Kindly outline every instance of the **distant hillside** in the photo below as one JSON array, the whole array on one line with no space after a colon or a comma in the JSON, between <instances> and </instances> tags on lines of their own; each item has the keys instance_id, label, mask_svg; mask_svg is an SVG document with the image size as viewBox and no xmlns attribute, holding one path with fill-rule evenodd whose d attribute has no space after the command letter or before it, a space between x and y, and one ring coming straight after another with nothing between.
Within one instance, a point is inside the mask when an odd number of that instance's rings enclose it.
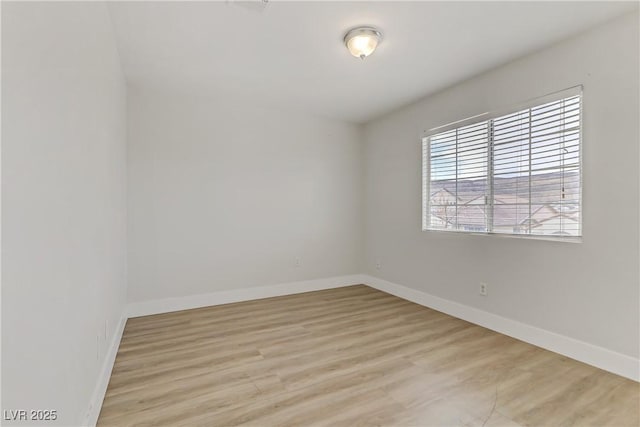
<instances>
[{"instance_id":1,"label":"distant hillside","mask_svg":"<svg viewBox=\"0 0 640 427\"><path fill-rule=\"evenodd\" d=\"M579 199L580 186L579 176L577 172L555 172L533 175L531 177L531 199L535 204L574 203ZM464 203L488 193L486 180L460 180L457 184L457 193L455 180L431 181L431 191L432 195L443 189L453 194L457 194L458 203ZM529 200L529 176L520 177L496 177L493 182L494 196L497 200L502 197L509 199L515 197ZM564 200L562 196L564 188Z\"/></svg>"}]
</instances>

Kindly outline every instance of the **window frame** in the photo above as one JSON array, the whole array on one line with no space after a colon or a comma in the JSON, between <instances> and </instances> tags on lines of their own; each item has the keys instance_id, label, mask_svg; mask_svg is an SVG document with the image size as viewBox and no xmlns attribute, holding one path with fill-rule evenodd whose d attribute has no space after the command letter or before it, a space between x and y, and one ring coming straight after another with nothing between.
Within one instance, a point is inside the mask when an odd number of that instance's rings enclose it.
<instances>
[{"instance_id":1,"label":"window frame","mask_svg":"<svg viewBox=\"0 0 640 427\"><path fill-rule=\"evenodd\" d=\"M584 131L584 106L583 85L578 85L516 104L479 114L463 119L432 128L423 132L420 139L422 154L422 182L421 231L431 233L441 233L518 238L574 243L582 243L584 236L584 204L583 181ZM430 218L430 196L431 156L430 138L435 135L463 127L485 122L489 124L491 120L549 103L576 96L580 96L579 121L580 125L579 132L579 187L580 207L579 224L580 236L562 236L507 233L490 231L474 231L454 229L429 229L428 225ZM487 177L493 177L493 160L487 164ZM492 144L488 142L488 156L492 157ZM493 201L491 201L489 215L493 218ZM492 194L486 196L492 198Z\"/></svg>"}]
</instances>

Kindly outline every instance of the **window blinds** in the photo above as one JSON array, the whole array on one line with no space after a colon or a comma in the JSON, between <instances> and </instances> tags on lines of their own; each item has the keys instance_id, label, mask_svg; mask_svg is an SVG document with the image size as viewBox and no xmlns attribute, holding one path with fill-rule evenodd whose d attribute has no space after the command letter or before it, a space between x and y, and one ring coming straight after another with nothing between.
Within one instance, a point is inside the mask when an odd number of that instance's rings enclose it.
<instances>
[{"instance_id":1,"label":"window blinds","mask_svg":"<svg viewBox=\"0 0 640 427\"><path fill-rule=\"evenodd\" d=\"M511 113L433 134L423 139L423 230L439 230L563 237L581 236L580 126L581 122L581 95L578 93L522 109Z\"/></svg>"}]
</instances>

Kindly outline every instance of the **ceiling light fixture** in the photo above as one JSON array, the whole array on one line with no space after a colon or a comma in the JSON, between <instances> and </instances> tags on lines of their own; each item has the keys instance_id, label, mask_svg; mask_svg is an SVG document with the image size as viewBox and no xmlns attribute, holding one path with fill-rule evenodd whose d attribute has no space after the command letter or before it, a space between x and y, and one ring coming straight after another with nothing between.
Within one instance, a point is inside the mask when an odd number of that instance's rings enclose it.
<instances>
[{"instance_id":1,"label":"ceiling light fixture","mask_svg":"<svg viewBox=\"0 0 640 427\"><path fill-rule=\"evenodd\" d=\"M344 37L344 42L348 50L354 57L358 57L362 59L372 54L378 45L382 40L382 33L374 27L364 26L366 27L359 27L349 30Z\"/></svg>"}]
</instances>

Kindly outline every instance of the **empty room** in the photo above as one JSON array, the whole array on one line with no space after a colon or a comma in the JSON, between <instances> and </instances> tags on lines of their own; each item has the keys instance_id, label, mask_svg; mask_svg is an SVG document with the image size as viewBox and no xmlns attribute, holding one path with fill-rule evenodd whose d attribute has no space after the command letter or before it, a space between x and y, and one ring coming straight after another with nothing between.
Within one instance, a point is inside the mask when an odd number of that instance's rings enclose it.
<instances>
[{"instance_id":1,"label":"empty room","mask_svg":"<svg viewBox=\"0 0 640 427\"><path fill-rule=\"evenodd\" d=\"M1 1L1 425L12 426L251 426L255 427L640 426L640 2L605 1L224 1Z\"/></svg>"}]
</instances>

